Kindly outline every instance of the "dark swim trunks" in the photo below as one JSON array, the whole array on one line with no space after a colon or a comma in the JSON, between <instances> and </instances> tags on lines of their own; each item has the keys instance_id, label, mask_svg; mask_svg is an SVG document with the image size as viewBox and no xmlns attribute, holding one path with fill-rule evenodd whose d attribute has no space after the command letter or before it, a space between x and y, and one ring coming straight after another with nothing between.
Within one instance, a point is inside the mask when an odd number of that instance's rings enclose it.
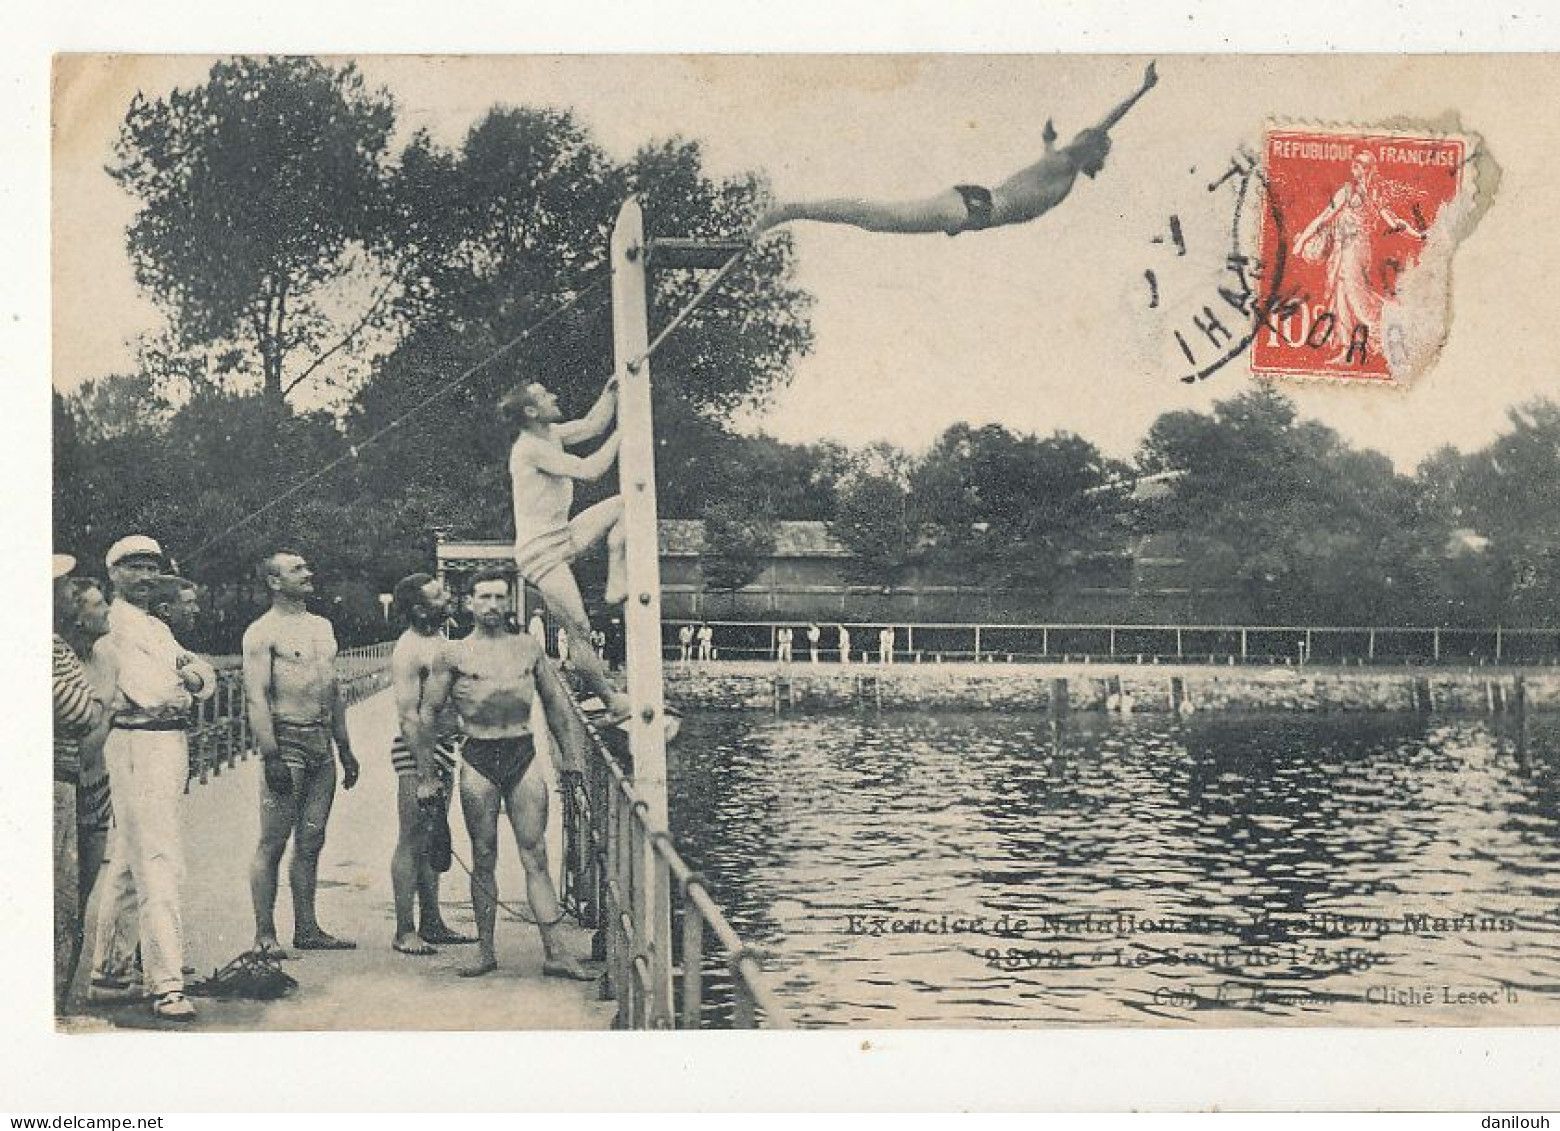
<instances>
[{"instance_id":1,"label":"dark swim trunks","mask_svg":"<svg viewBox=\"0 0 1560 1131\"><path fill-rule=\"evenodd\" d=\"M273 725L279 755L289 769L310 775L331 764L331 730L324 722L307 724L276 720Z\"/></svg>"},{"instance_id":2,"label":"dark swim trunks","mask_svg":"<svg viewBox=\"0 0 1560 1131\"><path fill-rule=\"evenodd\" d=\"M993 217L993 198L990 190L984 186L974 185L957 185L953 187L963 199L967 213L967 221L960 227L947 233L950 236L955 236L961 232L982 230L991 226Z\"/></svg>"},{"instance_id":3,"label":"dark swim trunks","mask_svg":"<svg viewBox=\"0 0 1560 1131\"><path fill-rule=\"evenodd\" d=\"M496 739L467 738L462 755L465 762L507 796L523 778L535 756L536 751L532 736L527 734Z\"/></svg>"}]
</instances>

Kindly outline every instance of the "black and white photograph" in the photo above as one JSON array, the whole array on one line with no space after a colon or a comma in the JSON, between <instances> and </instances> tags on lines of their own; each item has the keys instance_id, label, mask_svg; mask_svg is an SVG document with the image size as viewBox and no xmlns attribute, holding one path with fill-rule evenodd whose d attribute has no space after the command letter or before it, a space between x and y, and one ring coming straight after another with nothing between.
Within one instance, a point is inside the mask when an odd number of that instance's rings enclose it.
<instances>
[{"instance_id":1,"label":"black and white photograph","mask_svg":"<svg viewBox=\"0 0 1560 1131\"><path fill-rule=\"evenodd\" d=\"M151 1039L174 1056L198 1034L1026 1031L1030 1033L1531 1030L1560 1024L1560 390L1552 341L1560 72L1552 55L1133 53L643 54L103 53L55 54L50 96L53 805L52 829L53 1038L107 1057Z\"/></svg>"}]
</instances>

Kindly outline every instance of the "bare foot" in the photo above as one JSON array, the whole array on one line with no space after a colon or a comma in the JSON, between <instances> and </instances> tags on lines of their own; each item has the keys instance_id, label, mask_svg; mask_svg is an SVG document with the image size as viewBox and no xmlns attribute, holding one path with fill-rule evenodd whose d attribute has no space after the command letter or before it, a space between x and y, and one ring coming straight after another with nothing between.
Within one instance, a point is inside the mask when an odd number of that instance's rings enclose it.
<instances>
[{"instance_id":1,"label":"bare foot","mask_svg":"<svg viewBox=\"0 0 1560 1131\"><path fill-rule=\"evenodd\" d=\"M772 228L793 219L785 207L775 207L762 214L747 233L747 238L751 241L755 241Z\"/></svg>"},{"instance_id":2,"label":"bare foot","mask_svg":"<svg viewBox=\"0 0 1560 1131\"><path fill-rule=\"evenodd\" d=\"M497 970L498 964L495 957L490 956L481 956L476 963L458 968L457 975L464 978L471 978L480 977Z\"/></svg>"},{"instance_id":3,"label":"bare foot","mask_svg":"<svg viewBox=\"0 0 1560 1131\"><path fill-rule=\"evenodd\" d=\"M286 959L290 956L273 934L264 936L257 936L252 949L254 953L275 959Z\"/></svg>"},{"instance_id":4,"label":"bare foot","mask_svg":"<svg viewBox=\"0 0 1560 1131\"><path fill-rule=\"evenodd\" d=\"M412 956L430 956L438 953L437 949L431 945L418 934L414 933L399 935L392 941L392 948L397 952Z\"/></svg>"},{"instance_id":5,"label":"bare foot","mask_svg":"<svg viewBox=\"0 0 1560 1131\"><path fill-rule=\"evenodd\" d=\"M418 934L429 943L440 945L458 945L471 944L479 941L474 937L460 934L442 922L432 926L425 926L419 930Z\"/></svg>"},{"instance_id":6,"label":"bare foot","mask_svg":"<svg viewBox=\"0 0 1560 1131\"><path fill-rule=\"evenodd\" d=\"M621 693L615 693L605 702L605 709L607 713L606 725L616 725L629 719L632 714L631 700L627 694Z\"/></svg>"},{"instance_id":7,"label":"bare foot","mask_svg":"<svg viewBox=\"0 0 1560 1131\"><path fill-rule=\"evenodd\" d=\"M293 943L294 949L305 950L349 950L357 948L355 942L334 937L323 930L318 928L311 932L305 933L295 932Z\"/></svg>"},{"instance_id":8,"label":"bare foot","mask_svg":"<svg viewBox=\"0 0 1560 1131\"><path fill-rule=\"evenodd\" d=\"M542 969L545 976L581 981L594 981L599 976L587 970L573 957L567 954L560 954L544 961Z\"/></svg>"}]
</instances>

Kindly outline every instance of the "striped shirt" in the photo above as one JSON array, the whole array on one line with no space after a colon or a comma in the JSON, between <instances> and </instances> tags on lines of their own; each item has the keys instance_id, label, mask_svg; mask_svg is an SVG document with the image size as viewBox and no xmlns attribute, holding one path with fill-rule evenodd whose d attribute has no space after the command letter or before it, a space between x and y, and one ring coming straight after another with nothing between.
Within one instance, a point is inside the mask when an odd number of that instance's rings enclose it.
<instances>
[{"instance_id":1,"label":"striped shirt","mask_svg":"<svg viewBox=\"0 0 1560 1131\"><path fill-rule=\"evenodd\" d=\"M54 769L55 780L68 782L77 780L80 766L79 740L87 736L101 719L103 705L94 692L78 657L63 639L56 634L53 639Z\"/></svg>"}]
</instances>

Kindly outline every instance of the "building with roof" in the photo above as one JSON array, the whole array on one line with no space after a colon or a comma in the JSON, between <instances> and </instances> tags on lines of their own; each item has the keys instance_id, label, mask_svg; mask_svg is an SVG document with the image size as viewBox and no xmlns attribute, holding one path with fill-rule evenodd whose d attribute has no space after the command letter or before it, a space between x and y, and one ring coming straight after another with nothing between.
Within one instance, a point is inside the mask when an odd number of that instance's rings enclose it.
<instances>
[{"instance_id":1,"label":"building with roof","mask_svg":"<svg viewBox=\"0 0 1560 1131\"><path fill-rule=\"evenodd\" d=\"M1159 535L1131 540L1119 553L1094 555L1080 571L1087 584L1069 583L1050 593L959 585L953 579L911 567L894 587L851 585L845 569L852 555L821 520L779 521L774 524L774 546L750 583L734 591L714 591L706 584L702 562L708 552L701 519L661 519L659 525L663 620L700 620L833 622L1162 623L1225 621L1235 613L1222 595L1194 592L1187 584L1185 563L1174 536ZM443 539L438 542L438 568L457 592L463 590L462 577L488 566L513 569L510 541ZM582 577L588 605L597 588ZM586 567L599 573L599 562Z\"/></svg>"}]
</instances>

